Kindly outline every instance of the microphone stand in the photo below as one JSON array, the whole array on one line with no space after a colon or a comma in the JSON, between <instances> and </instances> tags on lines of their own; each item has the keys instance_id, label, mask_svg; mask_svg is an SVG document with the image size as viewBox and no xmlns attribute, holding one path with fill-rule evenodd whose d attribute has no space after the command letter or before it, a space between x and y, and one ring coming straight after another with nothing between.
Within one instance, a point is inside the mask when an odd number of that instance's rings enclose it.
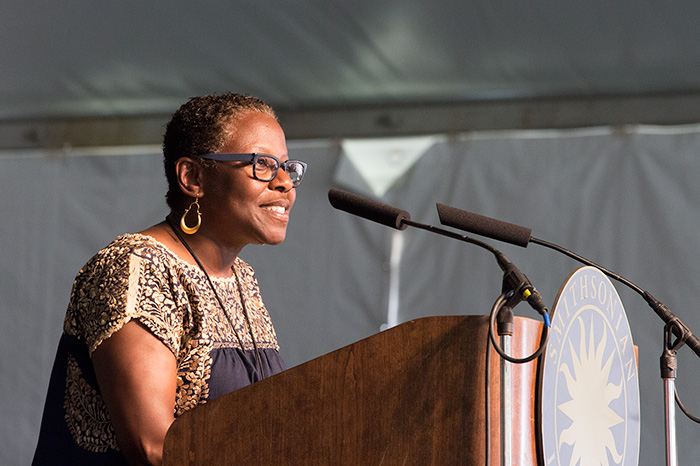
<instances>
[{"instance_id":1,"label":"microphone stand","mask_svg":"<svg viewBox=\"0 0 700 466\"><path fill-rule=\"evenodd\" d=\"M622 283L641 295L658 316L665 322L664 331L663 352L660 358L661 378L664 383L665 444L667 466L677 466L677 452L675 410L674 398L675 394L675 383L677 363L677 351L686 344L700 357L700 342L688 327L664 305L649 293L623 277L569 250L557 245L531 236L530 242L549 248L564 254L577 261L596 268L610 277ZM675 335L676 340L672 341Z\"/></svg>"},{"instance_id":2,"label":"microphone stand","mask_svg":"<svg viewBox=\"0 0 700 466\"><path fill-rule=\"evenodd\" d=\"M686 411L675 390L676 351L685 344L689 347L700 357L700 341L685 324L664 305L650 294L626 279L563 247L532 237L531 229L485 217L438 203L437 207L441 223L464 230L520 246L525 247L531 242L547 247L570 257L579 262L596 268L608 276L622 283L641 295L656 314L665 322L664 339L664 350L661 359L661 377L664 381L665 389L666 449L667 465L674 466L677 462L677 452L675 430L675 405L672 400L673 396L680 409L692 420L700 424L700 420ZM673 335L677 338L675 342L671 342Z\"/></svg>"},{"instance_id":3,"label":"microphone stand","mask_svg":"<svg viewBox=\"0 0 700 466\"><path fill-rule=\"evenodd\" d=\"M500 360L501 413L501 443L502 447L501 466L511 466L512 462L512 419L510 413L512 412L511 363L502 357ZM498 334L501 338L501 347L505 353L511 354L511 340L513 333L513 323L514 317L512 309L507 303L498 312L497 318L498 324Z\"/></svg>"},{"instance_id":4,"label":"microphone stand","mask_svg":"<svg viewBox=\"0 0 700 466\"><path fill-rule=\"evenodd\" d=\"M526 276L519 271L503 253L488 244L476 239L450 231L442 229L403 218L400 223L477 245L494 254L500 267L504 273L503 279L502 292L492 308L489 327L489 337L493 346L501 357L500 368L500 384L501 406L500 414L501 426L501 466L512 466L512 420L510 414L512 410L511 363L525 363L537 358L544 350L548 341L549 317L547 310L539 295ZM536 352L526 358L516 359L510 356L514 317L512 309L523 300L527 300L544 318L545 323L541 339L540 346ZM498 319L497 331L501 339L500 348L493 334L493 319ZM486 456L487 460L489 456L488 450Z\"/></svg>"},{"instance_id":5,"label":"microphone stand","mask_svg":"<svg viewBox=\"0 0 700 466\"><path fill-rule=\"evenodd\" d=\"M664 348L660 361L661 377L664 383L664 405L666 432L666 455L667 465L672 466L677 466L677 454L675 422L675 405L674 401L677 360L676 352L684 344L685 336L685 332L674 323L667 323L664 327ZM682 336L678 338L673 343L672 339L675 332L679 332Z\"/></svg>"}]
</instances>

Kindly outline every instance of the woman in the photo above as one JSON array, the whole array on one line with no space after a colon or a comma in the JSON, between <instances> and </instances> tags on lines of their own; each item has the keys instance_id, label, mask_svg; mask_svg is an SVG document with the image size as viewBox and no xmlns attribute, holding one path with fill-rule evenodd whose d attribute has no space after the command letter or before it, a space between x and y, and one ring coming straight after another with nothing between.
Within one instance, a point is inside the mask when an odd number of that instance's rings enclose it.
<instances>
[{"instance_id":1,"label":"woman","mask_svg":"<svg viewBox=\"0 0 700 466\"><path fill-rule=\"evenodd\" d=\"M272 109L257 98L230 93L193 98L174 114L164 137L164 163L168 186L167 201L171 211L165 221L136 234L123 235L92 258L76 277L52 374L34 464L161 464L165 434L175 418L192 407L284 370L275 334L251 268L237 256L246 244L280 244L285 238L289 215L307 165L302 162L289 161L284 133Z\"/></svg>"}]
</instances>

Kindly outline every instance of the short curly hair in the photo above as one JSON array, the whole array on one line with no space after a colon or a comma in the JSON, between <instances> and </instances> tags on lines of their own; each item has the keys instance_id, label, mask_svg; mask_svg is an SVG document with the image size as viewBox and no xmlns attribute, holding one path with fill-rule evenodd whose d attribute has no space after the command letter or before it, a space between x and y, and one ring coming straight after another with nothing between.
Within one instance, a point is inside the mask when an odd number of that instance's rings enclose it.
<instances>
[{"instance_id":1,"label":"short curly hair","mask_svg":"<svg viewBox=\"0 0 700 466\"><path fill-rule=\"evenodd\" d=\"M177 160L183 157L196 158L201 155L218 151L223 145L228 133L226 126L233 120L249 112L258 112L266 114L277 120L277 116L273 109L259 98L247 95L228 92L221 94L212 94L192 98L178 109L173 115L166 128L163 144L164 165L168 188L166 199L168 206L173 210L181 209L184 196L179 187L175 168Z\"/></svg>"}]
</instances>

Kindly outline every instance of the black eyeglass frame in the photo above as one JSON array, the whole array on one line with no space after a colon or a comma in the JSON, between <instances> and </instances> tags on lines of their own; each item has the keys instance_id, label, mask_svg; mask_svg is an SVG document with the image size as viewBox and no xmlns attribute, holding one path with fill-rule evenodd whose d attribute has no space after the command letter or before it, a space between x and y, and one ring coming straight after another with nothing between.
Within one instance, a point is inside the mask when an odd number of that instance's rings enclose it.
<instances>
[{"instance_id":1,"label":"black eyeglass frame","mask_svg":"<svg viewBox=\"0 0 700 466\"><path fill-rule=\"evenodd\" d=\"M253 175L256 180L263 182L270 182L276 177L280 167L289 175L288 165L292 163L302 165L303 171L299 179L295 180L290 177L294 188L298 187L302 181L308 167L307 163L297 160L289 160L285 162L281 162L278 158L270 154L258 153L211 153L198 156L199 158L218 161L239 161L252 163L253 167ZM256 170L257 162L260 157L268 157L276 161L277 167L268 179L259 177Z\"/></svg>"}]
</instances>

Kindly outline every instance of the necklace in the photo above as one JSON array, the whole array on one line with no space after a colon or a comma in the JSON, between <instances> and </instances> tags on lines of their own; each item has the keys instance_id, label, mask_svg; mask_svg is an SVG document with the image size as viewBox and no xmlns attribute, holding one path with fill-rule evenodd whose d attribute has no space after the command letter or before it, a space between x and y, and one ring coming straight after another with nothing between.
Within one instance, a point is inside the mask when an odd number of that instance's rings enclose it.
<instances>
[{"instance_id":1,"label":"necklace","mask_svg":"<svg viewBox=\"0 0 700 466\"><path fill-rule=\"evenodd\" d=\"M176 235L179 241L183 244L204 274L215 297L229 323L244 354L245 354L245 349L243 342L229 313L218 293L215 288L211 279L200 261L191 248L171 221L169 217L165 217L166 222ZM240 278L234 265L232 269L235 278L243 312L249 330L260 372L261 379L265 379L265 375L261 358L251 323L242 287Z\"/></svg>"}]
</instances>

